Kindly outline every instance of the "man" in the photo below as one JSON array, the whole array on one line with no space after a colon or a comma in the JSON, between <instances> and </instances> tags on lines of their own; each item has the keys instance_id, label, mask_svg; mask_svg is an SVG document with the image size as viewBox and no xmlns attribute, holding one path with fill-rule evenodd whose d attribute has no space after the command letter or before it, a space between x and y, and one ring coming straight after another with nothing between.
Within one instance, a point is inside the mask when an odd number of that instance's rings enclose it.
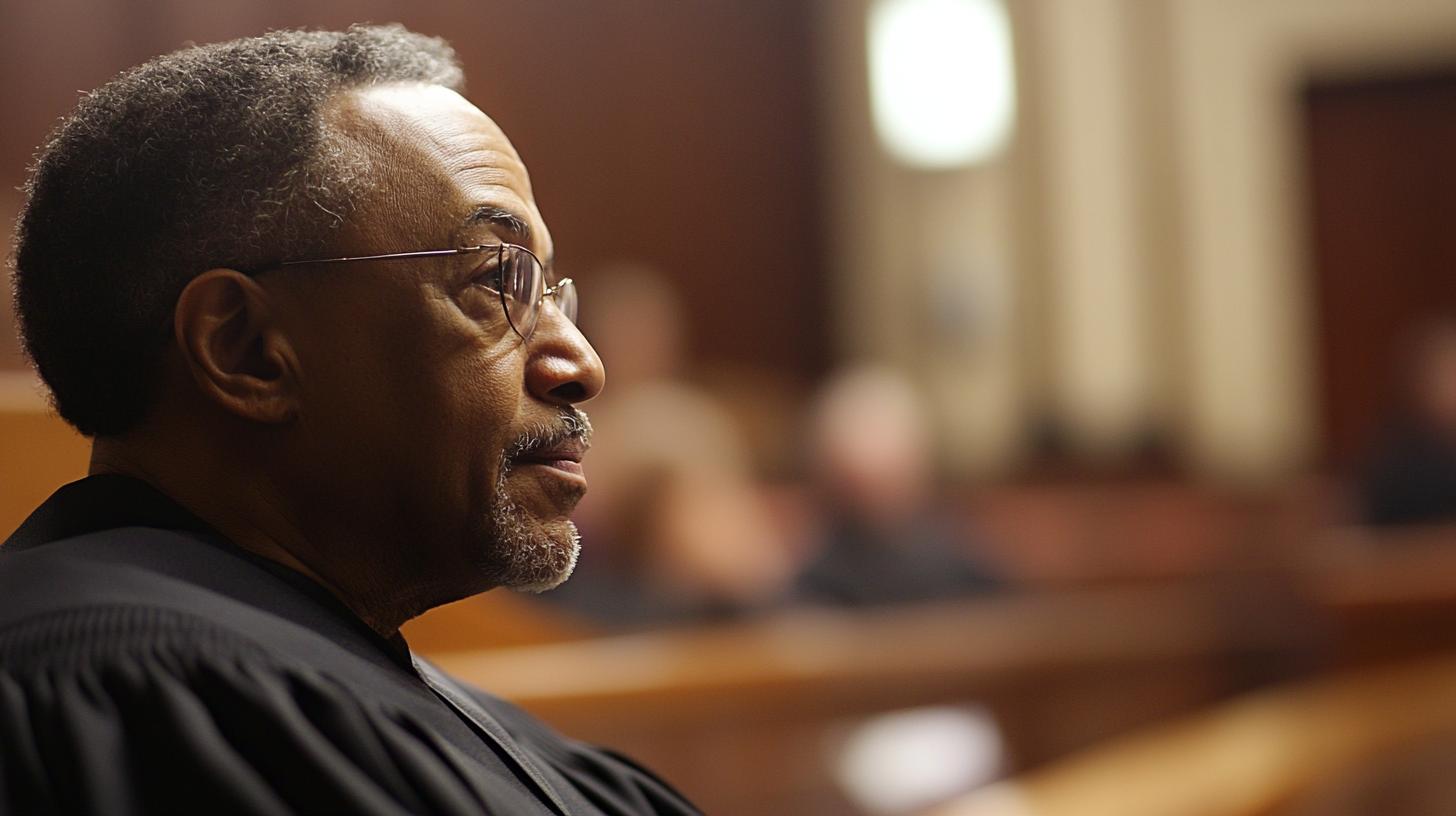
<instances>
[{"instance_id":1,"label":"man","mask_svg":"<svg viewBox=\"0 0 1456 816\"><path fill-rule=\"evenodd\" d=\"M63 417L95 440L90 477L59 490L0 549L0 813L691 813L675 791L622 757L562 739L511 706L461 686L409 653L398 626L431 607L498 586L540 591L564 581L576 560L577 537L568 515L585 489L580 463L591 433L578 405L602 389L602 363L575 326L575 286L552 275L552 241L534 201L525 167L499 127L461 96L462 74L448 45L393 27L356 27L344 32L287 32L180 51L131 70L86 97L41 150L17 233L14 289L24 343Z\"/></svg>"}]
</instances>

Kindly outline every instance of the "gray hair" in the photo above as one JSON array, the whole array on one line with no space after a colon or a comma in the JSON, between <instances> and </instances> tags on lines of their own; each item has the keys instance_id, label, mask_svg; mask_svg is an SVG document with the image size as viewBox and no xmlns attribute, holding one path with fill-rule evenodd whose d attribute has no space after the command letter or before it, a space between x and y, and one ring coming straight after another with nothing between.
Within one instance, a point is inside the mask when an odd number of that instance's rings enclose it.
<instances>
[{"instance_id":1,"label":"gray hair","mask_svg":"<svg viewBox=\"0 0 1456 816\"><path fill-rule=\"evenodd\" d=\"M346 218L364 180L359 158L327 131L321 114L327 102L340 92L372 85L419 82L463 90L463 73L448 43L391 26L354 26L343 32L283 31L222 43L190 47L130 69L82 98L74 112L60 122L38 154L17 226L13 263L15 306L25 350L50 389L59 414L85 435L116 435L136 426L154 401L159 357L178 294L196 274L218 266L247 270L322 250Z\"/></svg>"}]
</instances>

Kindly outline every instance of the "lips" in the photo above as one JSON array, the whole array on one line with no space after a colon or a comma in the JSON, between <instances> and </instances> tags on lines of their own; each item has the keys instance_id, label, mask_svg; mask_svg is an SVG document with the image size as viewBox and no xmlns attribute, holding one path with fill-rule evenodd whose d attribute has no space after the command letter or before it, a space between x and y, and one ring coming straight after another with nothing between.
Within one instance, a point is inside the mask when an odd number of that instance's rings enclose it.
<instances>
[{"instance_id":1,"label":"lips","mask_svg":"<svg viewBox=\"0 0 1456 816\"><path fill-rule=\"evenodd\" d=\"M516 461L522 465L538 465L550 467L580 476L583 472L581 462L589 446L584 440L573 438L538 450L529 451L519 456Z\"/></svg>"},{"instance_id":2,"label":"lips","mask_svg":"<svg viewBox=\"0 0 1456 816\"><path fill-rule=\"evenodd\" d=\"M526 468L540 475L550 475L555 478L546 480L568 488L579 495L586 483L581 462L591 444L592 426L585 413L573 406L563 407L554 423L528 426L503 455L502 474L508 473L514 468Z\"/></svg>"}]
</instances>

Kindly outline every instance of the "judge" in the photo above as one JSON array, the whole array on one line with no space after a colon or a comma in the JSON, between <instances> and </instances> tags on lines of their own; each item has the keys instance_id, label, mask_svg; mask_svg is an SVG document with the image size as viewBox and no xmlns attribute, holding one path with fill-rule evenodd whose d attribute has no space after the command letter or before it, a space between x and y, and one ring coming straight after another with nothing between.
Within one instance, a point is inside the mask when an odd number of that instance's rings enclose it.
<instances>
[{"instance_id":1,"label":"judge","mask_svg":"<svg viewBox=\"0 0 1456 816\"><path fill-rule=\"evenodd\" d=\"M458 683L410 653L398 627L429 608L496 587L541 591L566 580L577 557L577 532L567 517L586 488L581 465L591 428L579 406L603 388L603 365L575 325L576 288L553 274L553 245L519 156L498 125L462 97L462 74L448 45L395 27L356 27L344 32L286 32L179 51L130 70L84 98L41 148L15 243L15 292L24 345L65 419L94 441L89 477L60 489L0 547L0 813L686 813L693 808L667 785L620 756L560 737L513 707Z\"/></svg>"}]
</instances>

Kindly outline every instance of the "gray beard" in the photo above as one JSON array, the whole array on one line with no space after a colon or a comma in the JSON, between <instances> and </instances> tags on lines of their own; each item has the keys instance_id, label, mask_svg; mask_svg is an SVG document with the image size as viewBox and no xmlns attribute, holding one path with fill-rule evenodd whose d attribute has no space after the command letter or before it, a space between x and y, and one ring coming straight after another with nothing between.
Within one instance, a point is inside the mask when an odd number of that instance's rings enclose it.
<instances>
[{"instance_id":1,"label":"gray beard","mask_svg":"<svg viewBox=\"0 0 1456 816\"><path fill-rule=\"evenodd\" d=\"M489 538L494 544L484 566L494 585L528 593L541 593L559 586L570 577L578 561L580 550L580 536L574 522L566 521L563 529L553 532L534 519L510 498L506 485L513 463L527 450L554 443L560 436L582 436L590 440L591 426L585 414L577 408L563 410L561 427L535 429L519 438L502 456L489 519Z\"/></svg>"},{"instance_id":2,"label":"gray beard","mask_svg":"<svg viewBox=\"0 0 1456 816\"><path fill-rule=\"evenodd\" d=\"M580 535L574 523L567 520L564 531L554 535L532 519L504 492L505 469L497 486L496 501L490 516L491 538L495 542L489 570L494 576L494 585L526 593L541 593L559 586L569 578L577 563L580 550Z\"/></svg>"}]
</instances>

